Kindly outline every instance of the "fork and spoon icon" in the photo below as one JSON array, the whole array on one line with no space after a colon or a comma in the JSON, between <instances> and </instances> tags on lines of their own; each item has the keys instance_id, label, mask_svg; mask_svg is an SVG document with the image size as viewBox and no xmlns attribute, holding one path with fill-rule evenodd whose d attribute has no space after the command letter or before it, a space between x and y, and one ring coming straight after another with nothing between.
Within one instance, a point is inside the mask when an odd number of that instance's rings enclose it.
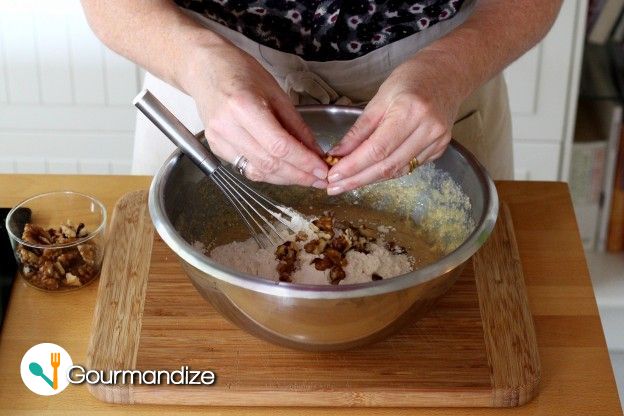
<instances>
[{"instance_id":1,"label":"fork and spoon icon","mask_svg":"<svg viewBox=\"0 0 624 416\"><path fill-rule=\"evenodd\" d=\"M36 376L40 377L54 390L58 389L58 368L60 365L60 353L51 353L51 365L53 368L53 375L52 380L44 374L43 370L40 364L36 362L31 362L29 365L29 369L32 374Z\"/></svg>"}]
</instances>

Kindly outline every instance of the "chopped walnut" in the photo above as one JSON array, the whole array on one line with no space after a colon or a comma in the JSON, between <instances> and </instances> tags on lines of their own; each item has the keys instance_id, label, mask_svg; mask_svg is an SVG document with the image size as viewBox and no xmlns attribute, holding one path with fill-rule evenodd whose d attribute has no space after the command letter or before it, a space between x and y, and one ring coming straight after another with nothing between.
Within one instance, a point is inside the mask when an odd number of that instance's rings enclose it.
<instances>
[{"instance_id":1,"label":"chopped walnut","mask_svg":"<svg viewBox=\"0 0 624 416\"><path fill-rule=\"evenodd\" d=\"M71 273L66 273L65 278L66 284L70 286L81 286L82 284L79 278Z\"/></svg>"},{"instance_id":2,"label":"chopped walnut","mask_svg":"<svg viewBox=\"0 0 624 416\"><path fill-rule=\"evenodd\" d=\"M314 265L316 270L323 271L328 269L334 266L333 262L328 258L326 257L322 257L324 258L316 258L312 260L310 264Z\"/></svg>"},{"instance_id":3,"label":"chopped walnut","mask_svg":"<svg viewBox=\"0 0 624 416\"><path fill-rule=\"evenodd\" d=\"M338 163L341 158L342 157L334 156L329 154L325 154L323 158L323 159L325 162L329 167L333 166Z\"/></svg>"},{"instance_id":4,"label":"chopped walnut","mask_svg":"<svg viewBox=\"0 0 624 416\"><path fill-rule=\"evenodd\" d=\"M33 224L29 223L25 225L22 237L22 239L28 243L34 244L45 245L51 245L51 237L48 232L41 227Z\"/></svg>"},{"instance_id":5,"label":"chopped walnut","mask_svg":"<svg viewBox=\"0 0 624 416\"><path fill-rule=\"evenodd\" d=\"M332 248L327 248L323 253L325 257L329 258L332 262L332 263L336 265L340 265L342 260L342 253Z\"/></svg>"},{"instance_id":6,"label":"chopped walnut","mask_svg":"<svg viewBox=\"0 0 624 416\"><path fill-rule=\"evenodd\" d=\"M291 241L287 241L277 247L275 253L276 257L279 261L277 268L280 281L288 282L292 281L291 277L296 268L295 265L297 259L298 249L297 245Z\"/></svg>"},{"instance_id":7,"label":"chopped walnut","mask_svg":"<svg viewBox=\"0 0 624 416\"><path fill-rule=\"evenodd\" d=\"M298 258L299 248L296 243L304 241L303 249L307 253L317 255L309 262L316 270L323 271L329 270L328 277L331 284L337 284L347 276L344 269L348 264L346 256L350 250L370 254L369 245L377 240L378 234L376 230L369 228L363 224L358 225L348 222L340 222L335 220L333 211L326 211L323 215L312 221L312 237L310 241L308 234L301 232L297 233L294 241L287 241L276 248L275 255L278 261L277 270L280 281L291 282L293 274L298 266L297 262ZM393 242L385 245L394 254L405 254L405 249ZM381 275L373 272L371 279L376 281L384 279Z\"/></svg>"},{"instance_id":8,"label":"chopped walnut","mask_svg":"<svg viewBox=\"0 0 624 416\"><path fill-rule=\"evenodd\" d=\"M331 284L336 285L342 280L346 277L346 274L342 267L338 266L334 266L330 271L329 278Z\"/></svg>"},{"instance_id":9,"label":"chopped walnut","mask_svg":"<svg viewBox=\"0 0 624 416\"><path fill-rule=\"evenodd\" d=\"M331 242L331 247L336 250L342 253L346 253L351 247L351 243L347 237L344 234L334 238Z\"/></svg>"},{"instance_id":10,"label":"chopped walnut","mask_svg":"<svg viewBox=\"0 0 624 416\"><path fill-rule=\"evenodd\" d=\"M287 261L296 259L298 249L295 243L291 241L287 241L276 248L275 254L277 259L280 260Z\"/></svg>"},{"instance_id":11,"label":"chopped walnut","mask_svg":"<svg viewBox=\"0 0 624 416\"><path fill-rule=\"evenodd\" d=\"M327 244L327 240L323 239L314 239L316 240L312 240L304 245L304 249L307 253L316 254L321 254L325 248Z\"/></svg>"},{"instance_id":12,"label":"chopped walnut","mask_svg":"<svg viewBox=\"0 0 624 416\"><path fill-rule=\"evenodd\" d=\"M36 287L48 290L58 290L65 288L83 285L96 277L99 272L99 268L97 264L98 250L96 245L89 240L77 246L63 247L37 248L21 244L16 248L22 273L27 280ZM46 229L37 225L29 223L25 225L21 238L27 243L42 246L52 246L74 242L88 235L83 222L76 228L69 222L56 229L52 228Z\"/></svg>"},{"instance_id":13,"label":"chopped walnut","mask_svg":"<svg viewBox=\"0 0 624 416\"><path fill-rule=\"evenodd\" d=\"M312 225L313 223L319 230L327 232L333 232L333 218L330 216L322 216L317 219L312 221Z\"/></svg>"},{"instance_id":14,"label":"chopped walnut","mask_svg":"<svg viewBox=\"0 0 624 416\"><path fill-rule=\"evenodd\" d=\"M96 259L96 251L95 246L94 246L90 244L81 244L77 246L78 251L83 260L88 264L92 265L95 263Z\"/></svg>"},{"instance_id":15,"label":"chopped walnut","mask_svg":"<svg viewBox=\"0 0 624 416\"><path fill-rule=\"evenodd\" d=\"M304 241L308 239L308 237L307 233L303 232L304 231L299 231L296 235L295 241L299 242Z\"/></svg>"}]
</instances>

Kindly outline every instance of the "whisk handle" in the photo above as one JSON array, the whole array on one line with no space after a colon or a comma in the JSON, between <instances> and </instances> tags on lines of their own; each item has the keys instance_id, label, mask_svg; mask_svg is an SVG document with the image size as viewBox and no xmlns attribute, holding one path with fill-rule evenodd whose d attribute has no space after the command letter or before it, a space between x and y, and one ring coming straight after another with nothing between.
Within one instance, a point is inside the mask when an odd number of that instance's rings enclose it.
<instances>
[{"instance_id":1,"label":"whisk handle","mask_svg":"<svg viewBox=\"0 0 624 416\"><path fill-rule=\"evenodd\" d=\"M217 158L197 140L195 136L186 128L178 118L173 115L149 90L145 89L132 101L134 105L157 127L188 157L203 171L210 176L221 164Z\"/></svg>"}]
</instances>

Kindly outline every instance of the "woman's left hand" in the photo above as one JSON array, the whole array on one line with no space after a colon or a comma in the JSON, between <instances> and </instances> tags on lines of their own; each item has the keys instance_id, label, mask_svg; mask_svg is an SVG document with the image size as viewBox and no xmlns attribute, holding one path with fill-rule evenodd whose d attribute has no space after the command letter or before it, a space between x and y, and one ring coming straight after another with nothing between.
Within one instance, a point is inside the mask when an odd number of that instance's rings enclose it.
<instances>
[{"instance_id":1,"label":"woman's left hand","mask_svg":"<svg viewBox=\"0 0 624 416\"><path fill-rule=\"evenodd\" d=\"M431 59L419 54L395 69L379 89L364 111L338 145L331 150L330 154L342 157L338 163L331 168L328 174L328 194L333 195L352 190L365 185L405 175L410 172L410 162L414 157L420 165L440 157L450 142L452 127L461 103L466 95L466 89L461 85L462 77L452 71L445 71L442 60Z\"/></svg>"}]
</instances>

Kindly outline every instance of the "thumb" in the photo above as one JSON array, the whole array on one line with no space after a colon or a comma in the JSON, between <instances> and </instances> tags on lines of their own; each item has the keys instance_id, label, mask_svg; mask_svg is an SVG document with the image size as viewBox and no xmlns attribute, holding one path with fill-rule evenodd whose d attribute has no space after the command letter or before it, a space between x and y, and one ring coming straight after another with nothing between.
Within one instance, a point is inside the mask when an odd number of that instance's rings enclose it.
<instances>
[{"instance_id":1,"label":"thumb","mask_svg":"<svg viewBox=\"0 0 624 416\"><path fill-rule=\"evenodd\" d=\"M382 119L384 113L381 108L380 110L371 102L365 109L339 143L330 150L329 154L336 156L345 156L349 154L363 142L369 138L371 134L375 131Z\"/></svg>"}]
</instances>

